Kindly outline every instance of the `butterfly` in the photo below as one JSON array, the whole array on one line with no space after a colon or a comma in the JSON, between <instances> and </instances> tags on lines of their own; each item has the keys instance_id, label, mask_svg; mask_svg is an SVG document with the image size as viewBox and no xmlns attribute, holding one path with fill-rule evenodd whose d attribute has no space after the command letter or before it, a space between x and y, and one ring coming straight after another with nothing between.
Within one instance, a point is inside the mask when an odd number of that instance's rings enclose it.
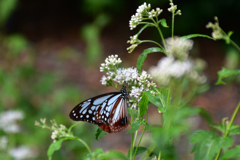
<instances>
[{"instance_id":1,"label":"butterfly","mask_svg":"<svg viewBox=\"0 0 240 160\"><path fill-rule=\"evenodd\" d=\"M113 92L107 93L90 98L80 103L74 108L72 110L69 115L70 118L75 121L84 121L98 125L100 128L106 132L111 133L116 133L124 129L128 126L128 105L127 101L128 97L128 94L126 90L126 86L122 86L124 87L119 91L121 92Z\"/></svg>"}]
</instances>

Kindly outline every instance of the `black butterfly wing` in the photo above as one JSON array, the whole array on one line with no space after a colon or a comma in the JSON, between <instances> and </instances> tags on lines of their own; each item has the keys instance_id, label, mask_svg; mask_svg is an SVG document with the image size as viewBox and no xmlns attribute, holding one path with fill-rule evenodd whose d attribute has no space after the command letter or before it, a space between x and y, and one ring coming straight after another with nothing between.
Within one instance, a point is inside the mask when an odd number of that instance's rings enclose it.
<instances>
[{"instance_id":1,"label":"black butterfly wing","mask_svg":"<svg viewBox=\"0 0 240 160\"><path fill-rule=\"evenodd\" d=\"M112 108L119 97L121 97L121 92L110 92L112 93L108 93L96 96L97 97L90 98L80 103L70 112L69 116L72 120L77 121L84 121L95 124L100 125L104 124L109 125L109 118Z\"/></svg>"}]
</instances>

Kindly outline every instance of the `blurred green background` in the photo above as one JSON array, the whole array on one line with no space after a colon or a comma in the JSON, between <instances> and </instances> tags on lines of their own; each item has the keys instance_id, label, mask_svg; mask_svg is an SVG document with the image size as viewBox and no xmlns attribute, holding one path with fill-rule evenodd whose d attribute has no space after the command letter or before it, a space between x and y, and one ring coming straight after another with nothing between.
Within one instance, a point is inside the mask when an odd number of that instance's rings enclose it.
<instances>
[{"instance_id":1,"label":"blurred green background","mask_svg":"<svg viewBox=\"0 0 240 160\"><path fill-rule=\"evenodd\" d=\"M137 7L146 1L138 0L129 1L125 0L49 0L0 0L0 113L9 110L21 110L24 114L24 119L18 122L21 127L21 132L10 134L0 130L0 137L7 136L12 147L26 145L33 149L37 156L33 159L47 159L46 151L51 141L51 132L34 126L34 121L41 118L54 119L59 123L69 126L74 123L68 117L69 111L77 104L88 97L114 90L100 85L101 74L99 70L100 64L108 55L117 54L122 58L124 67L135 66L139 54L145 48L151 46L147 44L142 45L131 54L126 52L128 38L137 32L137 29L130 31L128 25L131 15L135 14ZM176 16L175 34L180 36L195 33L206 34L210 35L212 31L205 28L206 24L210 21L214 22L213 17L218 16L222 28L226 31L234 31L233 40L239 44L240 30L240 0L193 0L178 0L174 2L182 12L182 16ZM200 38L194 39L195 43L193 53L206 60L208 64L206 72L209 82L213 86L216 81L218 71L223 66L227 66L233 69L239 67L239 54L232 48L220 41L215 42L210 40ZM226 105L234 108L240 93L233 84L227 91L220 88L214 88L193 103L203 106L213 114L218 121L223 116L231 116L232 109L217 111L214 108ZM97 142L94 138L96 126L80 122L73 130L75 134L80 137L95 148L100 147L107 149L117 149L127 153L130 142L130 135L125 135L125 131L114 135L110 135ZM74 142L63 143L63 148L55 153L53 159L61 160L66 159L79 159L86 151L82 145ZM170 3L166 0L150 0L146 3L151 3L153 8L159 7L164 10L162 17L166 18L170 26L171 16L167 9ZM145 70L156 64L162 54L154 54L149 56L144 66ZM155 31L147 30L140 39L155 37ZM223 95L222 101L211 102L211 98L220 98L212 96L217 93ZM164 29L163 33L167 39L170 35L170 30ZM235 93L232 99L231 93Z\"/></svg>"}]
</instances>

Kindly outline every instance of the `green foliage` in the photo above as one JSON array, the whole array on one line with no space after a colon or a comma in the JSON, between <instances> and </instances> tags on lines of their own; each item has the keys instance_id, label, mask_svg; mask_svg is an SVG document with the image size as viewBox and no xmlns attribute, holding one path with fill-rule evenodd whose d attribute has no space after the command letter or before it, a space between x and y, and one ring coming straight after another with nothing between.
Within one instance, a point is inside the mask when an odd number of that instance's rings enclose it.
<instances>
[{"instance_id":1,"label":"green foliage","mask_svg":"<svg viewBox=\"0 0 240 160\"><path fill-rule=\"evenodd\" d=\"M51 143L51 144L48 149L47 153L49 160L52 160L52 156L54 152L60 149L61 147L62 142L66 140L77 140L77 138L71 137L67 137L60 139L55 142Z\"/></svg>"},{"instance_id":2,"label":"green foliage","mask_svg":"<svg viewBox=\"0 0 240 160\"><path fill-rule=\"evenodd\" d=\"M140 118L139 120L135 120L131 125L131 128L127 133L131 134L138 130L141 125L142 120Z\"/></svg>"},{"instance_id":3,"label":"green foliage","mask_svg":"<svg viewBox=\"0 0 240 160\"><path fill-rule=\"evenodd\" d=\"M148 99L146 95L145 94L144 92L141 99L140 103L139 101L140 113L140 117L143 117L146 112L148 108Z\"/></svg>"},{"instance_id":4,"label":"green foliage","mask_svg":"<svg viewBox=\"0 0 240 160\"><path fill-rule=\"evenodd\" d=\"M207 35L199 34L189 34L191 35L182 36L181 38L189 39L193 38L200 37L211 39L213 39L213 38Z\"/></svg>"},{"instance_id":5,"label":"green foliage","mask_svg":"<svg viewBox=\"0 0 240 160\"><path fill-rule=\"evenodd\" d=\"M198 160L199 159L206 160L210 160L214 159L219 151L222 149L225 151L232 145L233 141L233 139L228 137L221 137L215 133L210 131L204 131L198 130L200 131L196 131L191 137L191 143L193 143L193 147L192 151L194 154L195 152L194 159Z\"/></svg>"},{"instance_id":6,"label":"green foliage","mask_svg":"<svg viewBox=\"0 0 240 160\"><path fill-rule=\"evenodd\" d=\"M240 70L238 70L228 69L223 67L221 71L218 72L218 81L215 83L218 85L222 84L225 85L226 83L222 80L225 78L227 78L231 76L239 76L240 74Z\"/></svg>"},{"instance_id":7,"label":"green foliage","mask_svg":"<svg viewBox=\"0 0 240 160\"><path fill-rule=\"evenodd\" d=\"M147 148L145 147L137 147L139 148L134 147L133 150L134 154L136 151L136 156L141 154L147 151ZM130 149L128 153L128 159L130 156Z\"/></svg>"},{"instance_id":8,"label":"green foliage","mask_svg":"<svg viewBox=\"0 0 240 160\"><path fill-rule=\"evenodd\" d=\"M224 153L220 160L224 160L235 159L239 159L240 157L240 145L236 145L235 147L228 150Z\"/></svg>"},{"instance_id":9,"label":"green foliage","mask_svg":"<svg viewBox=\"0 0 240 160\"><path fill-rule=\"evenodd\" d=\"M154 48L149 48L144 50L143 52L139 57L137 63L137 68L139 72L140 73L141 73L141 69L144 62L147 57L148 54L155 52L163 52L163 50L162 49L157 47L152 47Z\"/></svg>"},{"instance_id":10,"label":"green foliage","mask_svg":"<svg viewBox=\"0 0 240 160\"><path fill-rule=\"evenodd\" d=\"M98 128L95 134L95 138L97 141L103 136L107 134L108 134L108 133L104 131L100 128Z\"/></svg>"},{"instance_id":11,"label":"green foliage","mask_svg":"<svg viewBox=\"0 0 240 160\"><path fill-rule=\"evenodd\" d=\"M163 27L168 28L169 27L166 22L166 19L161 19L159 22Z\"/></svg>"}]
</instances>

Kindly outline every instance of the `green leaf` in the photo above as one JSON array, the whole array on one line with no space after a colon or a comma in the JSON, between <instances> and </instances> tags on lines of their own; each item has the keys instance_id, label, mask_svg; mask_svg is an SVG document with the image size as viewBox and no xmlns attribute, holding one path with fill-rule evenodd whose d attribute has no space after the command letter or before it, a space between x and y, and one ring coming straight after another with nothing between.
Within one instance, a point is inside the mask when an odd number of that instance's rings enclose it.
<instances>
[{"instance_id":1,"label":"green leaf","mask_svg":"<svg viewBox=\"0 0 240 160\"><path fill-rule=\"evenodd\" d=\"M226 151L221 158L221 160L237 159L239 159L240 157L240 145L236 145L235 147Z\"/></svg>"},{"instance_id":2,"label":"green leaf","mask_svg":"<svg viewBox=\"0 0 240 160\"><path fill-rule=\"evenodd\" d=\"M124 160L129 160L129 158L127 156L120 152L116 151L110 151L100 156L98 156L97 160L107 160L111 159Z\"/></svg>"},{"instance_id":3,"label":"green leaf","mask_svg":"<svg viewBox=\"0 0 240 160\"><path fill-rule=\"evenodd\" d=\"M142 97L139 103L140 111L140 116L143 117L148 108L148 99L145 93L146 92L143 92Z\"/></svg>"},{"instance_id":4,"label":"green leaf","mask_svg":"<svg viewBox=\"0 0 240 160\"><path fill-rule=\"evenodd\" d=\"M126 133L130 134L133 133L138 130L141 124L141 119L134 121L131 126L131 129Z\"/></svg>"},{"instance_id":5,"label":"green leaf","mask_svg":"<svg viewBox=\"0 0 240 160\"><path fill-rule=\"evenodd\" d=\"M101 148L97 148L96 150L92 152L92 156L95 157L99 157L104 154L103 150ZM83 160L91 160L91 156L89 153L87 154L83 157Z\"/></svg>"},{"instance_id":6,"label":"green leaf","mask_svg":"<svg viewBox=\"0 0 240 160\"><path fill-rule=\"evenodd\" d=\"M229 135L230 136L236 135L240 135L240 127L238 125L238 127L230 130ZM232 129L232 126L231 127Z\"/></svg>"},{"instance_id":7,"label":"green leaf","mask_svg":"<svg viewBox=\"0 0 240 160\"><path fill-rule=\"evenodd\" d=\"M158 96L154 96L151 92L150 94L150 91L145 91L147 92L144 92L147 97L149 101L158 107L160 107L157 109L161 109L161 113L163 109L163 106Z\"/></svg>"},{"instance_id":8,"label":"green leaf","mask_svg":"<svg viewBox=\"0 0 240 160\"><path fill-rule=\"evenodd\" d=\"M128 111L129 115L136 117L138 116L138 112L134 109L128 108Z\"/></svg>"},{"instance_id":9,"label":"green leaf","mask_svg":"<svg viewBox=\"0 0 240 160\"><path fill-rule=\"evenodd\" d=\"M207 121L209 125L213 125L214 123L212 118L210 114L203 108L200 108L199 106L198 110L200 115Z\"/></svg>"},{"instance_id":10,"label":"green leaf","mask_svg":"<svg viewBox=\"0 0 240 160\"><path fill-rule=\"evenodd\" d=\"M149 53L158 52L164 52L161 48L157 47L153 47L151 48L145 49L140 55L137 61L137 68L139 73L141 73L141 69L144 62L146 58Z\"/></svg>"},{"instance_id":11,"label":"green leaf","mask_svg":"<svg viewBox=\"0 0 240 160\"><path fill-rule=\"evenodd\" d=\"M133 148L133 153L134 155L135 151L136 153L136 156L141 154L145 152L146 150L147 152L147 148L145 147L141 147L141 146L137 148L137 153L136 150L136 147ZM128 155L129 158L130 156L130 154L131 150L129 150Z\"/></svg>"},{"instance_id":12,"label":"green leaf","mask_svg":"<svg viewBox=\"0 0 240 160\"><path fill-rule=\"evenodd\" d=\"M225 138L220 136L213 132L208 131L204 131L200 130L201 131L196 131L191 137L191 143L193 143L193 147L192 152L194 152L195 153L194 158L194 160L200 160L198 159L205 160L210 160L214 159L214 158L218 152L222 149L226 150L228 147L232 146L233 140L232 138L228 137Z\"/></svg>"},{"instance_id":13,"label":"green leaf","mask_svg":"<svg viewBox=\"0 0 240 160\"><path fill-rule=\"evenodd\" d=\"M224 78L225 78L236 75L240 75L240 70L238 70L228 69L223 67L221 71L218 72L218 82L217 80L216 85L223 84L223 85L227 84L223 81L221 80Z\"/></svg>"},{"instance_id":14,"label":"green leaf","mask_svg":"<svg viewBox=\"0 0 240 160\"><path fill-rule=\"evenodd\" d=\"M61 146L62 142L66 140L71 140L69 139L74 140L78 140L78 138L74 137L66 137L62 138L58 140L55 142L51 143L51 144L48 149L47 153L49 160L53 159L52 158L53 153L61 148Z\"/></svg>"},{"instance_id":15,"label":"green leaf","mask_svg":"<svg viewBox=\"0 0 240 160\"><path fill-rule=\"evenodd\" d=\"M168 28L169 27L166 22L166 19L162 19L159 21L163 27Z\"/></svg>"},{"instance_id":16,"label":"green leaf","mask_svg":"<svg viewBox=\"0 0 240 160\"><path fill-rule=\"evenodd\" d=\"M229 31L228 34L227 34L230 39L231 35L235 32L232 31Z\"/></svg>"},{"instance_id":17,"label":"green leaf","mask_svg":"<svg viewBox=\"0 0 240 160\"><path fill-rule=\"evenodd\" d=\"M208 39L213 39L213 38L207 35L199 34L191 34L189 35L183 36L180 38L189 39L199 37L210 38Z\"/></svg>"},{"instance_id":18,"label":"green leaf","mask_svg":"<svg viewBox=\"0 0 240 160\"><path fill-rule=\"evenodd\" d=\"M95 134L95 138L97 141L103 136L109 133L104 131L100 128L98 128Z\"/></svg>"}]
</instances>

